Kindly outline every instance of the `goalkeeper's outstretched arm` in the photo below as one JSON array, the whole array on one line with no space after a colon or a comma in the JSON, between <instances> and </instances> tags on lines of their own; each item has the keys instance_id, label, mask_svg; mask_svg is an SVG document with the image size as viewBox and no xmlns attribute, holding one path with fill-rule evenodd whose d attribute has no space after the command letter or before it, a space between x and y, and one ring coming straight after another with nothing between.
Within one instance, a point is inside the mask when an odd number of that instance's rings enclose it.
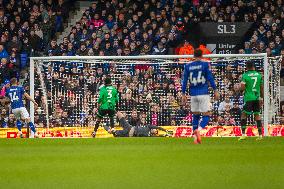
<instances>
[{"instance_id":1,"label":"goalkeeper's outstretched arm","mask_svg":"<svg viewBox=\"0 0 284 189\"><path fill-rule=\"evenodd\" d=\"M149 127L148 125L149 129L153 130L152 129L160 130L165 132L167 133L163 136L168 137L172 136L172 133L169 131L161 127L157 126L150 125Z\"/></svg>"},{"instance_id":2,"label":"goalkeeper's outstretched arm","mask_svg":"<svg viewBox=\"0 0 284 189\"><path fill-rule=\"evenodd\" d=\"M160 130L166 132L167 132L167 130L161 127L157 126L150 125L149 128L151 129L155 129Z\"/></svg>"}]
</instances>

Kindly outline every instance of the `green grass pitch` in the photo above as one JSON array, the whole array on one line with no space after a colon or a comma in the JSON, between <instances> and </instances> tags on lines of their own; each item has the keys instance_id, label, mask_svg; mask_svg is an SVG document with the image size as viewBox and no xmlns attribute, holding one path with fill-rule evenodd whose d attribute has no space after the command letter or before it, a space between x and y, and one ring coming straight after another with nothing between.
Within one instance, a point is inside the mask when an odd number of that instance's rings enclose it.
<instances>
[{"instance_id":1,"label":"green grass pitch","mask_svg":"<svg viewBox=\"0 0 284 189\"><path fill-rule=\"evenodd\" d=\"M236 138L203 138L203 145L192 145L192 139L186 138L118 138L96 139L0 139L0 188L53 188L89 188L98 189L127 188L179 189L183 188L204 189L284 189L284 138L276 137L274 138L266 138L261 141L255 141L255 138L249 138L245 141L239 143Z\"/></svg>"}]
</instances>

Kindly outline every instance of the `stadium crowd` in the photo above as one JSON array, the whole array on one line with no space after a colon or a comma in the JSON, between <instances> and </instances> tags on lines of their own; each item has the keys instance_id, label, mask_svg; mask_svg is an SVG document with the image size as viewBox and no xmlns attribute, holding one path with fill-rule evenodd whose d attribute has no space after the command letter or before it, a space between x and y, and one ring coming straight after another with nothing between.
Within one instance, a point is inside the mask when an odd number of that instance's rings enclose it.
<instances>
[{"instance_id":1,"label":"stadium crowd","mask_svg":"<svg viewBox=\"0 0 284 189\"><path fill-rule=\"evenodd\" d=\"M221 0L199 1L175 0L171 1L161 0L146 1L142 0L133 1L101 0L94 1L77 22L62 42L55 39L55 33L63 31L63 23L67 21L69 11L73 4L65 0L21 0L1 0L0 5L0 22L1 26L0 51L1 67L0 69L2 88L9 87L8 78L17 77L26 84L29 78L27 69L29 56L55 56L64 55L71 56L75 55L82 56L94 55L105 56L118 56L123 55L130 56L150 54L158 55L171 54L192 54L194 48L200 47L208 51L196 38L197 34L194 32L199 22L253 22L249 34L245 36L245 43L236 49L238 53L256 53L267 52L269 56L284 55L284 10L283 1L279 0L267 1L235 1ZM171 74L155 74L156 70L150 66L149 70L135 69L127 72L127 78L116 82L121 91L121 106L127 111L135 113L133 109L146 113L149 121L154 122L148 117L156 117L158 125L165 124L180 125L183 119L190 119L190 114L188 104L180 104L180 92L178 88L180 81L181 68L173 69ZM94 77L89 78L87 74L89 68L62 67L58 66L58 71L54 70L56 66L47 68L45 77L60 83L70 91L75 90L71 94L85 94L87 99L96 94L92 87L98 88L98 84L106 73L112 73L114 68L102 67L97 70L92 70ZM238 124L238 117L231 117L229 112L234 111L239 115L239 107L236 99L228 99L224 93L222 103L215 106L215 111L221 114L215 118L219 124L228 125ZM55 107L49 107L50 112L62 112L60 116L54 115L52 119L54 124L63 123L72 114L66 106L84 105L88 100L81 102L63 99L65 92L61 101L66 101L64 106L58 102ZM9 111L1 101L1 124L3 128L9 121L14 119L12 114L8 115ZM233 88L237 75L226 76L220 85L230 85L229 93L235 93ZM78 75L79 81L67 82L68 74L75 70L79 70L86 75ZM36 116L37 122L45 125L43 111L39 111ZM157 99L154 94L157 89L165 92L164 98ZM44 98L41 91L36 91L35 96L40 104ZM82 116L76 116L82 118L82 122L94 119L89 112L88 120ZM144 85L135 85L141 82L141 78L149 78ZM89 88L85 91L79 90L83 83ZM157 77L166 83L155 83ZM143 94L137 95L136 90L142 90ZM282 69L280 78L284 78L284 70ZM49 92L47 98L51 99L53 94ZM166 106L172 106L168 112ZM73 120L72 124L81 120ZM62 78L62 72L67 75ZM284 115L283 107L280 112ZM84 114L82 111L75 114ZM143 99L144 105L140 106ZM217 72L223 74L223 70ZM26 89L30 90L27 84ZM220 78L225 76L220 74Z\"/></svg>"}]
</instances>

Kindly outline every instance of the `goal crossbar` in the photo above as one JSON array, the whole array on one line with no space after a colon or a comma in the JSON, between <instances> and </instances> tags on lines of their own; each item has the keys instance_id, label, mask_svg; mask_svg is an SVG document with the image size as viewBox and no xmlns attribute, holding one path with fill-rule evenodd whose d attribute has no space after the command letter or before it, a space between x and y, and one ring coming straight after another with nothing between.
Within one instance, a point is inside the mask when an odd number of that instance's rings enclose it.
<instances>
[{"instance_id":1,"label":"goal crossbar","mask_svg":"<svg viewBox=\"0 0 284 189\"><path fill-rule=\"evenodd\" d=\"M43 60L50 61L69 60L117 60L121 59L125 60L144 59L166 59L193 58L193 55L142 55L140 56L59 56L39 57L30 57L30 60ZM205 55L202 57L209 58L223 58L230 57L234 58L239 57L264 57L268 55L265 53L261 53L259 54L213 54Z\"/></svg>"}]
</instances>

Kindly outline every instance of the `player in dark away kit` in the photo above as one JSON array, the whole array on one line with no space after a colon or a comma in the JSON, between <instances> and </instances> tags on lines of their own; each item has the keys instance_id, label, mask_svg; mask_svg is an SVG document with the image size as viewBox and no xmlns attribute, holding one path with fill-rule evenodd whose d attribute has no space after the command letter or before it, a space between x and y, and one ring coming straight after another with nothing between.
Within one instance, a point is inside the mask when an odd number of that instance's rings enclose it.
<instances>
[{"instance_id":1,"label":"player in dark away kit","mask_svg":"<svg viewBox=\"0 0 284 189\"><path fill-rule=\"evenodd\" d=\"M263 83L262 74L259 72L255 70L255 67L253 62L248 62L246 63L247 71L242 76L241 87L241 91L244 91L244 102L245 102L242 113L241 120L242 137L239 138L240 141L246 139L245 133L246 125L246 121L247 115L255 114L254 115L254 116L258 130L259 136L256 140L261 140L262 138L262 125L261 121L260 112L262 104L263 94Z\"/></svg>"},{"instance_id":2,"label":"player in dark away kit","mask_svg":"<svg viewBox=\"0 0 284 189\"><path fill-rule=\"evenodd\" d=\"M104 83L105 84L100 90L100 92L98 102L99 106L98 111L96 117L96 122L94 130L92 134L93 137L95 137L101 121L101 120L104 116L108 116L110 119L110 125L111 129L114 128L114 117L116 113L116 106L118 102L118 93L116 88L112 86L110 77L106 77Z\"/></svg>"}]
</instances>

